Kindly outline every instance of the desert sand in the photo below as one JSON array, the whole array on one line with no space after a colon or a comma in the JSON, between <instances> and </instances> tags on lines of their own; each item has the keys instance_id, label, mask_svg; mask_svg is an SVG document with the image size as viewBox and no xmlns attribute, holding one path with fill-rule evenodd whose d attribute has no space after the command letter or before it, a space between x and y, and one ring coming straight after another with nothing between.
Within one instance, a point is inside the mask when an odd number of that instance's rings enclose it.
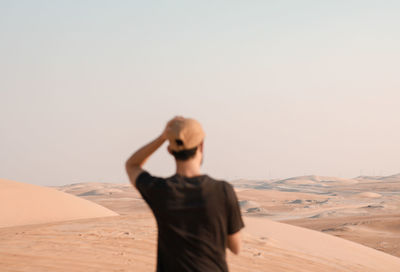
<instances>
[{"instance_id":1,"label":"desert sand","mask_svg":"<svg viewBox=\"0 0 400 272\"><path fill-rule=\"evenodd\" d=\"M14 226L19 225L36 224L75 219L90 218L109 216L115 216L119 214L104 207L90 201L69 194L63 193L55 189L37 186L30 184L0 179L0 227Z\"/></svg>"},{"instance_id":2,"label":"desert sand","mask_svg":"<svg viewBox=\"0 0 400 272\"><path fill-rule=\"evenodd\" d=\"M400 218L399 177L361 177L349 180L314 176L307 176L284 180L264 181L249 181L243 180L231 182L236 186L246 227L243 231L243 245L240 255L227 254L230 271L361 271L391 272L400 271L400 253L397 247L400 240ZM41 198L40 213L23 216L24 222L7 220L8 225L0 228L0 271L154 271L156 254L156 224L149 209L135 189L128 184L81 183L54 188L45 188L33 186L35 190L45 190ZM62 217L56 218L53 211L65 206L72 207L83 219ZM13 201L21 195L27 204L34 202L16 190L13 197L3 198L1 214L12 206L3 201ZM92 206L84 206L88 203L103 209L94 211ZM9 182L1 180L0 185L7 187ZM58 194L71 197L61 200ZM22 191L31 186L23 185ZM29 205L23 209L35 209ZM41 222L35 221L40 216Z\"/></svg>"},{"instance_id":3,"label":"desert sand","mask_svg":"<svg viewBox=\"0 0 400 272\"><path fill-rule=\"evenodd\" d=\"M239 189L239 197L241 201L251 200L258 201L257 209L247 209L244 205L241 210L245 215L262 217L323 232L362 244L396 256L400 258L400 175L393 175L385 177L359 177L347 180L330 177L308 176L291 178L283 180L265 181L239 181L233 182ZM276 196L284 196L279 200Z\"/></svg>"}]
</instances>

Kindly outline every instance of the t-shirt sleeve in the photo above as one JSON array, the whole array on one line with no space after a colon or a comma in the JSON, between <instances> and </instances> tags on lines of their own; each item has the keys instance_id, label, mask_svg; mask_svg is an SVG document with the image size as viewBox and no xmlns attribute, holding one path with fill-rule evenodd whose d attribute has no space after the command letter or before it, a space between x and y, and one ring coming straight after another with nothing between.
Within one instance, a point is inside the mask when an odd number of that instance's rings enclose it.
<instances>
[{"instance_id":1,"label":"t-shirt sleeve","mask_svg":"<svg viewBox=\"0 0 400 272\"><path fill-rule=\"evenodd\" d=\"M226 194L227 214L228 221L227 224L227 231L228 235L234 234L244 227L244 223L242 219L241 213L237 197L232 185L226 182L225 189Z\"/></svg>"},{"instance_id":2,"label":"t-shirt sleeve","mask_svg":"<svg viewBox=\"0 0 400 272\"><path fill-rule=\"evenodd\" d=\"M153 176L148 173L147 171L144 171L137 177L136 182L136 187L142 196L143 198L148 204L151 208L154 205L157 199L157 195L163 183L161 179Z\"/></svg>"}]
</instances>

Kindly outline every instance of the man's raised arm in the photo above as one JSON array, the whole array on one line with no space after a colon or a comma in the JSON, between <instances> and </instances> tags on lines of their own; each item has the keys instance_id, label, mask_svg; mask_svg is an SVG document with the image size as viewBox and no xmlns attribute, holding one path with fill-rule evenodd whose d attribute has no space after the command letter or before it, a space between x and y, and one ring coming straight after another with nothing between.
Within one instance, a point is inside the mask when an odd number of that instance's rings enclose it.
<instances>
[{"instance_id":1,"label":"man's raised arm","mask_svg":"<svg viewBox=\"0 0 400 272\"><path fill-rule=\"evenodd\" d=\"M135 152L126 162L125 167L129 178L132 185L136 187L136 180L143 170L142 168L144 164L151 155L165 142L166 138L164 134L164 133L158 137Z\"/></svg>"},{"instance_id":2,"label":"man's raised arm","mask_svg":"<svg viewBox=\"0 0 400 272\"><path fill-rule=\"evenodd\" d=\"M176 117L169 121L166 126L162 134L152 141L139 149L126 161L125 166L128 176L132 185L136 188L136 180L143 170L142 168L144 164L151 155L167 140L167 132L172 121L176 119L183 118L181 117Z\"/></svg>"}]
</instances>

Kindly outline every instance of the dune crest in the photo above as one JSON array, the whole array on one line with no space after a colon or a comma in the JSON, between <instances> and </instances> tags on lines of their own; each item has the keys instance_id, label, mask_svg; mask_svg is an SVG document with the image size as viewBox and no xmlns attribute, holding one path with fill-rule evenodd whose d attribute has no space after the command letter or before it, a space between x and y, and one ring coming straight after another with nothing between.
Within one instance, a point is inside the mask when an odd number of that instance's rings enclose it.
<instances>
[{"instance_id":1,"label":"dune crest","mask_svg":"<svg viewBox=\"0 0 400 272\"><path fill-rule=\"evenodd\" d=\"M0 227L5 227L21 225L25 225L46 223L87 218L114 216L118 215L117 213L90 201L62 192L52 188L38 186L19 182L0 179Z\"/></svg>"},{"instance_id":2,"label":"dune crest","mask_svg":"<svg viewBox=\"0 0 400 272\"><path fill-rule=\"evenodd\" d=\"M293 184L314 184L335 185L345 185L354 184L358 183L358 181L354 179L349 179L334 177L320 176L314 175L310 175L308 176L302 176L294 177L278 181L278 183Z\"/></svg>"}]
</instances>

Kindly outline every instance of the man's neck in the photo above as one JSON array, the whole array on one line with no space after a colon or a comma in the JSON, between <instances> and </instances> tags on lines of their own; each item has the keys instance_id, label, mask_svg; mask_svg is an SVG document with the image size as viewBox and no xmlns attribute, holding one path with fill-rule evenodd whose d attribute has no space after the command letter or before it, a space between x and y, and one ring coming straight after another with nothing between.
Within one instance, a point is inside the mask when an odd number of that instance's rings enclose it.
<instances>
[{"instance_id":1,"label":"man's neck","mask_svg":"<svg viewBox=\"0 0 400 272\"><path fill-rule=\"evenodd\" d=\"M200 168L200 164L194 160L191 160L187 161L177 161L176 164L176 174L187 177L193 177L201 175Z\"/></svg>"}]
</instances>

